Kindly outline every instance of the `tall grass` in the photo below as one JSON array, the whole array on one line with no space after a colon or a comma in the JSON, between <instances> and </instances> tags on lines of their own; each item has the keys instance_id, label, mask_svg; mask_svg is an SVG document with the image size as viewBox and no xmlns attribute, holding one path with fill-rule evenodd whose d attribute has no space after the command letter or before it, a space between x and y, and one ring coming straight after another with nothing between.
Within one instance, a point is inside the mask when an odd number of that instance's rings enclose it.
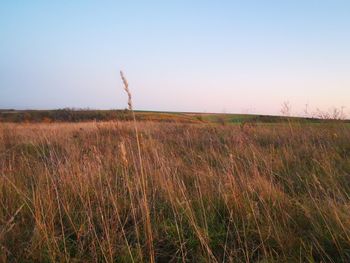
<instances>
[{"instance_id":1,"label":"tall grass","mask_svg":"<svg viewBox=\"0 0 350 263\"><path fill-rule=\"evenodd\" d=\"M40 262L232 262L348 262L350 258L350 127L339 124L331 126L326 124L314 125L261 125L244 131L239 126L195 124L138 122L136 134L134 121L108 123L48 124L0 124L0 261Z\"/></svg>"},{"instance_id":2,"label":"tall grass","mask_svg":"<svg viewBox=\"0 0 350 263\"><path fill-rule=\"evenodd\" d=\"M138 129L135 114L133 108L132 101L132 97L128 82L123 72L120 70L120 74L124 87L124 89L128 96L128 108L132 113L133 119L133 123L135 134L137 146L138 159L139 163L139 174L137 175L140 180L138 184L140 187L142 194L143 213L145 217L145 226L147 237L147 243L150 257L149 258L151 263L155 261L154 257L153 240L152 228L147 193L147 186L143 164L142 156L141 151L140 141ZM127 159L126 154L124 152L123 156L126 161Z\"/></svg>"}]
</instances>

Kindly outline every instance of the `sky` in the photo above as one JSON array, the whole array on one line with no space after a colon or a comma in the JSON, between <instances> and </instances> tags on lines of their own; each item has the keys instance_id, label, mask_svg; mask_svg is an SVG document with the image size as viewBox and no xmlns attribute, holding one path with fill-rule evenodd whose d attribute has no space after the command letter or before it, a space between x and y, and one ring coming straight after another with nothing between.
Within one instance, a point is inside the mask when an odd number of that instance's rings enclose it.
<instances>
[{"instance_id":1,"label":"sky","mask_svg":"<svg viewBox=\"0 0 350 263\"><path fill-rule=\"evenodd\" d=\"M279 114L282 103L288 101L294 115L301 114L308 103L309 111L319 109L324 111L345 106L345 112L350 115L350 0L245 0L215 1L200 0L98 1L40 1L0 0L0 108L32 109L79 108L106 109L123 109L127 107L127 100L118 71L123 70L129 82L135 109L144 110Z\"/></svg>"}]
</instances>

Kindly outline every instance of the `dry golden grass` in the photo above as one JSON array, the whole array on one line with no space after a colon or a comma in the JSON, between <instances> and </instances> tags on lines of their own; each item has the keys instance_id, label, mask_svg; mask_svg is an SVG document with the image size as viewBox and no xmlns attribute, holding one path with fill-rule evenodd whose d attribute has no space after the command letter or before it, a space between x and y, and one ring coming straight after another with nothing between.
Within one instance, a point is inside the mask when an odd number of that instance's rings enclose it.
<instances>
[{"instance_id":1,"label":"dry golden grass","mask_svg":"<svg viewBox=\"0 0 350 263\"><path fill-rule=\"evenodd\" d=\"M244 131L237 126L222 126L216 125L138 122L136 134L134 122L91 123L68 124L0 124L0 261L39 262L200 262L345 262L350 261L350 127L343 125L284 125L256 126Z\"/></svg>"}]
</instances>

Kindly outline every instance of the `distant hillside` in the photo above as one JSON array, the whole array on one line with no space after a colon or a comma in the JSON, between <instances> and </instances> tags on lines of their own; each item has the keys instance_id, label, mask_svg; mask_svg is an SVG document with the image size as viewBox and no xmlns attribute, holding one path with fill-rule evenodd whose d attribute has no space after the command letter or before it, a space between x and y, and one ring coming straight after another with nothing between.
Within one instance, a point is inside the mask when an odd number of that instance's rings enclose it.
<instances>
[{"instance_id":1,"label":"distant hillside","mask_svg":"<svg viewBox=\"0 0 350 263\"><path fill-rule=\"evenodd\" d=\"M125 121L129 121L133 119L130 111L126 110L92 110L78 109L80 110L70 109L44 110L26 110L0 109L0 122L47 122L75 122L98 121L110 121L114 120ZM205 113L166 112L146 111L135 111L136 119L142 121L171 122L196 123L219 123L223 124L249 122L254 123L275 123L288 121L309 122L318 123L328 121L319 119L311 118L285 117L279 116L258 115L240 114L227 114ZM344 122L350 122L349 120Z\"/></svg>"}]
</instances>

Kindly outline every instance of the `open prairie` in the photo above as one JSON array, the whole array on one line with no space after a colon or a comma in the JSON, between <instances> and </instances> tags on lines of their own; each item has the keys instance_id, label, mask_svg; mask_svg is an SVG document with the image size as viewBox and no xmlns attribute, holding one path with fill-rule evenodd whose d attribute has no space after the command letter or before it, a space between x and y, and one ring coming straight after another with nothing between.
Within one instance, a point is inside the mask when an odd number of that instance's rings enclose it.
<instances>
[{"instance_id":1,"label":"open prairie","mask_svg":"<svg viewBox=\"0 0 350 263\"><path fill-rule=\"evenodd\" d=\"M4 262L256 262L350 262L350 128L348 124L338 123L311 124L294 122L248 125L223 125L211 123L180 123L115 121L109 122L12 124L0 123L0 260Z\"/></svg>"},{"instance_id":2,"label":"open prairie","mask_svg":"<svg viewBox=\"0 0 350 263\"><path fill-rule=\"evenodd\" d=\"M350 263L350 1L310 0L160 1L20 1L2 0L0 7L0 263L93 263L294 263Z\"/></svg>"}]
</instances>

